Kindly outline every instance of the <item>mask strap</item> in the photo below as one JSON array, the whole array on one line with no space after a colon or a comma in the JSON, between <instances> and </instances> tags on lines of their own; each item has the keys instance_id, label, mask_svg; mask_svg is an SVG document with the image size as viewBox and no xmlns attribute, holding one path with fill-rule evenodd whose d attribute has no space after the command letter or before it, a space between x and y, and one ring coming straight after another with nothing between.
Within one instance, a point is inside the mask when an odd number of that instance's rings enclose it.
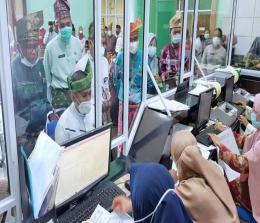
<instances>
[{"instance_id":1,"label":"mask strap","mask_svg":"<svg viewBox=\"0 0 260 223\"><path fill-rule=\"evenodd\" d=\"M169 192L171 192L175 193L175 189L168 189L162 196L159 201L154 210L149 214L143 218L138 220L133 221L136 223L137 223L141 222L152 216L150 223L151 221L152 223L153 217L153 216L159 207L163 200Z\"/></svg>"}]
</instances>

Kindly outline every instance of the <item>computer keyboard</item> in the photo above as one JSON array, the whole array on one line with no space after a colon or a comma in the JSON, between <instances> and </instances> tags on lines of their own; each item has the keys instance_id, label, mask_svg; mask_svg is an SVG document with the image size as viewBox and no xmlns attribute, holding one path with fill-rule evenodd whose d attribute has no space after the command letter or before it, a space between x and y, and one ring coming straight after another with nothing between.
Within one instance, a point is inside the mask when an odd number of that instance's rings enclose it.
<instances>
[{"instance_id":1,"label":"computer keyboard","mask_svg":"<svg viewBox=\"0 0 260 223\"><path fill-rule=\"evenodd\" d=\"M80 223L85 220L89 219L94 211L98 204L104 208L108 210L111 210L113 199L117 196L121 195L125 195L125 193L117 186L114 183L110 182L105 182L107 183L103 184L96 189L90 196L79 203L72 208L68 210L60 216L58 218L58 222L61 223Z\"/></svg>"},{"instance_id":2,"label":"computer keyboard","mask_svg":"<svg viewBox=\"0 0 260 223\"><path fill-rule=\"evenodd\" d=\"M219 134L220 132L214 128L214 125L212 125L208 127L201 131L196 137L197 141L202 144L208 147L213 144L212 143L212 142L208 135L208 133Z\"/></svg>"}]
</instances>

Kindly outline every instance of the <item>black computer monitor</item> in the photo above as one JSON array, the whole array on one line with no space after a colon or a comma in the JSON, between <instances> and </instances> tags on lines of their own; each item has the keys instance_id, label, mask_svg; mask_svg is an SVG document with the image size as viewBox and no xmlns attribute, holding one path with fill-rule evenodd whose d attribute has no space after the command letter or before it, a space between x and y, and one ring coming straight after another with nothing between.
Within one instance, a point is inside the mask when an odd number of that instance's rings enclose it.
<instances>
[{"instance_id":1,"label":"black computer monitor","mask_svg":"<svg viewBox=\"0 0 260 223\"><path fill-rule=\"evenodd\" d=\"M213 96L213 89L210 89L200 94L199 101L199 106L197 116L196 125L195 123L195 128L197 132L204 128L209 119L210 115L212 98Z\"/></svg>"},{"instance_id":2,"label":"black computer monitor","mask_svg":"<svg viewBox=\"0 0 260 223\"><path fill-rule=\"evenodd\" d=\"M178 85L175 93L175 99L179 99L177 98L180 97L188 93L189 89L189 79L188 79L184 81Z\"/></svg>"},{"instance_id":3,"label":"black computer monitor","mask_svg":"<svg viewBox=\"0 0 260 223\"><path fill-rule=\"evenodd\" d=\"M226 79L225 87L224 92L224 101L229 102L231 102L233 97L234 81L234 76L229 77L231 78Z\"/></svg>"},{"instance_id":4,"label":"black computer monitor","mask_svg":"<svg viewBox=\"0 0 260 223\"><path fill-rule=\"evenodd\" d=\"M165 143L171 126L173 122L173 118L159 112L146 108L144 112L132 144L131 148L129 152L129 156L133 158L137 162L159 162L162 155Z\"/></svg>"},{"instance_id":5,"label":"black computer monitor","mask_svg":"<svg viewBox=\"0 0 260 223\"><path fill-rule=\"evenodd\" d=\"M85 194L106 177L108 176L109 172L110 159L111 145L111 125L107 125L86 134L68 142L63 145L65 147L63 153L62 153L57 165L59 168L59 179L55 203L56 207L61 208L68 205L71 202L77 199Z\"/></svg>"}]
</instances>

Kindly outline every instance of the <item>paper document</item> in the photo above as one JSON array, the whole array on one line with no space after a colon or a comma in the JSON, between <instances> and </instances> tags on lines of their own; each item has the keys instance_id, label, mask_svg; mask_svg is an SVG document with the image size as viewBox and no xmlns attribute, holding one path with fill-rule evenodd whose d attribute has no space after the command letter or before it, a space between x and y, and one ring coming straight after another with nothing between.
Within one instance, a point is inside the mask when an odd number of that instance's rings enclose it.
<instances>
[{"instance_id":1,"label":"paper document","mask_svg":"<svg viewBox=\"0 0 260 223\"><path fill-rule=\"evenodd\" d=\"M227 129L219 134L218 135L222 144L223 144L232 152L236 154L240 155L240 153L235 139L232 131L231 128L227 128Z\"/></svg>"},{"instance_id":2,"label":"paper document","mask_svg":"<svg viewBox=\"0 0 260 223\"><path fill-rule=\"evenodd\" d=\"M240 173L237 172L230 168L224 161L220 160L218 161L220 162L218 162L221 167L222 167L226 174L228 181L231 182L240 177Z\"/></svg>"},{"instance_id":3,"label":"paper document","mask_svg":"<svg viewBox=\"0 0 260 223\"><path fill-rule=\"evenodd\" d=\"M95 210L90 219L90 222L93 223L134 223L134 221L129 215L125 214L110 213L105 209L99 205L98 205Z\"/></svg>"},{"instance_id":4,"label":"paper document","mask_svg":"<svg viewBox=\"0 0 260 223\"><path fill-rule=\"evenodd\" d=\"M194 89L189 92L189 94L193 95L198 96L202 93L208 90L209 88L205 86L198 84Z\"/></svg>"},{"instance_id":5,"label":"paper document","mask_svg":"<svg viewBox=\"0 0 260 223\"><path fill-rule=\"evenodd\" d=\"M208 147L202 144L198 143L198 147L200 148L201 153L204 159L205 158L207 160L208 160L210 153L210 151L208 151L216 148L213 146Z\"/></svg>"},{"instance_id":6,"label":"paper document","mask_svg":"<svg viewBox=\"0 0 260 223\"><path fill-rule=\"evenodd\" d=\"M189 110L189 106L186 105L181 103L174 100L172 100L164 99L166 105L169 110L174 112L186 110ZM158 110L165 111L165 108L161 100L158 100L158 101L150 103L149 105L148 103L148 107Z\"/></svg>"},{"instance_id":7,"label":"paper document","mask_svg":"<svg viewBox=\"0 0 260 223\"><path fill-rule=\"evenodd\" d=\"M57 163L62 150L62 148L47 135L43 132L41 132L38 138L34 149L28 160L28 163L31 175L31 192L32 202L34 217L38 219L39 212L47 193L52 185L54 181L54 172L56 168Z\"/></svg>"}]
</instances>

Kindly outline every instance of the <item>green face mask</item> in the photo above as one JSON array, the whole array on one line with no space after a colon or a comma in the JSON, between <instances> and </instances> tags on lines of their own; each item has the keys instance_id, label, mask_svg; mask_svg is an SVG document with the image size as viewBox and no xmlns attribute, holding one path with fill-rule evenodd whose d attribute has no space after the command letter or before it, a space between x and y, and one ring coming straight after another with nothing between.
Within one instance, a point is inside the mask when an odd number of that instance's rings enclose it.
<instances>
[{"instance_id":1,"label":"green face mask","mask_svg":"<svg viewBox=\"0 0 260 223\"><path fill-rule=\"evenodd\" d=\"M62 41L63 41L67 44L68 44L71 38L72 34L72 27L67 26L63 28L60 30L60 32Z\"/></svg>"}]
</instances>

